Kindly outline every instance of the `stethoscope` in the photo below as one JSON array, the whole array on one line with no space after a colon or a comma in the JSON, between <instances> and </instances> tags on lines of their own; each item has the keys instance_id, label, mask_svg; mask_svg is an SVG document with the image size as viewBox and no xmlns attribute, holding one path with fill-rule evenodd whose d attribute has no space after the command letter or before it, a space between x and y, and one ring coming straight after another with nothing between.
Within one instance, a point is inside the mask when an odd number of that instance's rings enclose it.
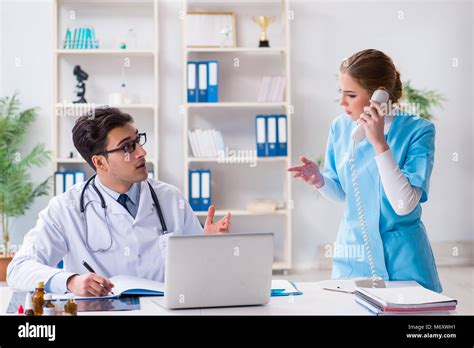
<instances>
[{"instance_id":1,"label":"stethoscope","mask_svg":"<svg viewBox=\"0 0 474 348\"><path fill-rule=\"evenodd\" d=\"M93 181L97 175L95 174L87 181L81 192L80 199L80 211L83 215L85 227L86 247L88 251L95 252L103 252L108 251L111 249L113 242L112 235L108 221L107 208L104 197L103 196L95 185ZM85 204L84 203L84 198L85 192L92 181L91 185L97 194L100 200L101 206L104 212L104 219L106 223L109 235L110 241L108 247L104 249L102 248L95 250L90 246L89 242L89 238L86 209L87 205L93 202L92 200ZM162 230L160 234L164 235L168 234L168 231L161 208L158 199L154 190L150 183L147 181L148 186L152 197L153 202L156 208L159 220L161 224Z\"/></svg>"}]
</instances>

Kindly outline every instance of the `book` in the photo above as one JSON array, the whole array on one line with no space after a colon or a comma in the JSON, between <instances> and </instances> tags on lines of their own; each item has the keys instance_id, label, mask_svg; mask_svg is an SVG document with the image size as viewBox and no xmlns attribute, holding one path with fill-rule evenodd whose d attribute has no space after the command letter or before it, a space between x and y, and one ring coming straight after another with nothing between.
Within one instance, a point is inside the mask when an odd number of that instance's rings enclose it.
<instances>
[{"instance_id":1,"label":"book","mask_svg":"<svg viewBox=\"0 0 474 348\"><path fill-rule=\"evenodd\" d=\"M356 288L355 294L357 302L363 305L375 313L392 313L396 314L409 313L429 313L443 311L450 311L456 309L457 301L453 299L420 286L417 282L412 282L414 286L402 286L383 288Z\"/></svg>"},{"instance_id":2,"label":"book","mask_svg":"<svg viewBox=\"0 0 474 348\"><path fill-rule=\"evenodd\" d=\"M218 157L221 152L222 154L225 150L225 146L223 138L221 132L214 129L195 129L193 130L188 130L188 138L192 153L193 157L199 158L200 157Z\"/></svg>"},{"instance_id":3,"label":"book","mask_svg":"<svg viewBox=\"0 0 474 348\"><path fill-rule=\"evenodd\" d=\"M258 98L258 102L280 102L285 99L286 77L278 75L276 76L264 76L261 83Z\"/></svg>"},{"instance_id":4,"label":"book","mask_svg":"<svg viewBox=\"0 0 474 348\"><path fill-rule=\"evenodd\" d=\"M63 49L70 48L71 48L71 43L72 39L71 36L71 32L69 28L67 28L65 36L65 39L63 45Z\"/></svg>"},{"instance_id":5,"label":"book","mask_svg":"<svg viewBox=\"0 0 474 348\"><path fill-rule=\"evenodd\" d=\"M188 130L188 135L189 143L191 147L193 157L199 157L199 153L197 147L197 143L196 136L194 131Z\"/></svg>"},{"instance_id":6,"label":"book","mask_svg":"<svg viewBox=\"0 0 474 348\"><path fill-rule=\"evenodd\" d=\"M411 312L403 311L383 311L367 302L357 297L356 296L355 301L373 313L379 316L385 316L389 315L391 316L396 315L403 316L419 316L420 314L427 315L448 315L450 312L450 310L440 309L433 310L415 311L409 311Z\"/></svg>"},{"instance_id":7,"label":"book","mask_svg":"<svg viewBox=\"0 0 474 348\"><path fill-rule=\"evenodd\" d=\"M267 100L267 102L277 102L278 100L278 93L280 88L281 78L280 76L273 76L271 80L270 88Z\"/></svg>"},{"instance_id":8,"label":"book","mask_svg":"<svg viewBox=\"0 0 474 348\"><path fill-rule=\"evenodd\" d=\"M279 102L283 101L285 99L285 95L286 81L286 77L282 76L280 76L278 82L278 86L276 96L274 101Z\"/></svg>"},{"instance_id":9,"label":"book","mask_svg":"<svg viewBox=\"0 0 474 348\"><path fill-rule=\"evenodd\" d=\"M105 296L90 297L84 296L75 296L76 301L77 300L108 299L117 298L130 295L143 296L164 296L164 283L142 278L125 275L117 275L108 279L114 284L113 292L115 293ZM70 294L52 294L53 300L59 299L60 300L67 300Z\"/></svg>"},{"instance_id":10,"label":"book","mask_svg":"<svg viewBox=\"0 0 474 348\"><path fill-rule=\"evenodd\" d=\"M270 88L272 77L270 76L264 76L262 79L261 85L258 98L258 102L267 102L268 100L268 96Z\"/></svg>"}]
</instances>

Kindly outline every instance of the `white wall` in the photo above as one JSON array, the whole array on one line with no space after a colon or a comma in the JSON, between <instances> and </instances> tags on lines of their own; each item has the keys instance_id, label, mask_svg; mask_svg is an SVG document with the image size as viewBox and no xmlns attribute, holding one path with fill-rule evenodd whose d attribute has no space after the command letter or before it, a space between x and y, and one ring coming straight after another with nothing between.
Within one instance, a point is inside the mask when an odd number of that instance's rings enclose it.
<instances>
[{"instance_id":1,"label":"white wall","mask_svg":"<svg viewBox=\"0 0 474 348\"><path fill-rule=\"evenodd\" d=\"M424 219L431 241L456 240L473 240L473 143L472 84L473 38L472 23L474 18L472 2L468 1L411 1L405 2L381 1L296 1L291 6L295 15L291 28L292 51L293 99L295 114L293 126L293 163L301 153L314 158L324 153L328 128L332 119L341 112L336 100L338 96L337 73L340 61L358 50L369 48L381 49L391 56L400 70L403 81L408 79L418 88L436 89L447 97L444 108L435 110L437 131L435 167L432 178L429 201L424 206ZM50 145L50 122L52 115L51 1L23 2L4 1L0 29L2 48L1 59L4 74L0 86L3 96L19 89L24 106L39 106L41 110L35 128L43 130L32 132L27 143L43 142ZM177 106L181 104L181 31L178 16L182 4L174 1L162 1L160 5L160 99L161 103L160 156L160 179L182 188L183 177L182 119L177 112ZM317 246L334 240L343 207L326 201L309 187L297 182L293 185L295 205L294 218L293 260L296 266L304 267L317 262ZM46 198L38 199L26 216L16 220L12 228L14 236L11 241L20 243L24 233L34 225L38 212L47 202ZM48 169L33 171L38 181L48 175ZM20 57L22 67L15 67L15 57ZM452 67L453 58L458 58L459 67ZM453 153L457 153L459 160L453 162ZM403 19L399 19L399 11L403 11Z\"/></svg>"},{"instance_id":2,"label":"white wall","mask_svg":"<svg viewBox=\"0 0 474 348\"><path fill-rule=\"evenodd\" d=\"M404 2L382 1L352 2L326 1L311 3L302 1L294 4L295 18L293 26L293 98L297 115L294 124L295 131L304 135L294 139L294 152L316 156L323 153L329 124L340 109L334 101L338 96L336 75L339 62L345 57L363 48L378 48L390 55L400 69L403 80L411 80L413 85L419 88L437 89L448 98L443 109L434 110L437 130L435 167L432 177L429 201L423 205L425 222L431 241L473 239L473 177L472 108L470 104L473 92L472 85L472 20L472 2ZM328 203L300 184L295 184L296 201L294 250L296 263L311 262L315 244L330 242L334 237L343 208ZM451 67L454 56L458 58L459 64L457 68ZM459 155L459 162L452 162L452 155L456 151ZM403 20L398 20L399 10L403 11ZM313 214L322 218L312 218Z\"/></svg>"},{"instance_id":3,"label":"white wall","mask_svg":"<svg viewBox=\"0 0 474 348\"><path fill-rule=\"evenodd\" d=\"M52 43L51 39L52 7L51 1L20 1L2 0L3 11L0 20L2 55L1 59L3 76L0 80L2 96L10 96L17 90L23 108L35 107L39 108L38 116L26 138L25 154L37 143L45 143L47 147L51 147L52 93ZM36 199L32 207L25 216L13 220L11 228L11 243L21 245L24 233L35 225L38 213L49 201L49 197L41 197ZM33 170L31 174L34 182L40 183L52 173L52 166Z\"/></svg>"}]
</instances>

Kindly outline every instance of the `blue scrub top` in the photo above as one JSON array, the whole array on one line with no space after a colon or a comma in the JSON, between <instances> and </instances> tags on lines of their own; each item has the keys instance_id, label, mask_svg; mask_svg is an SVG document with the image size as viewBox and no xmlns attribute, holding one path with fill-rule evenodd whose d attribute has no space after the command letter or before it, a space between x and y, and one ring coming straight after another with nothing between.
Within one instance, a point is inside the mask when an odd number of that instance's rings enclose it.
<instances>
[{"instance_id":1,"label":"blue scrub top","mask_svg":"<svg viewBox=\"0 0 474 348\"><path fill-rule=\"evenodd\" d=\"M397 164L412 186L419 187L422 191L420 202L411 213L401 216L396 214L388 200L382 185L375 160L375 151L366 138L356 145L354 153L355 161L355 168L371 246L377 274L387 280L414 280L423 286L437 292L442 291L431 247L421 217L422 212L421 203L428 201L429 183L434 161L435 140L435 129L432 123L417 116L399 112L394 116L388 133L385 137ZM344 114L338 117L332 122L327 145L323 175L341 187L346 195L346 208L340 225L333 257L333 279L372 276L367 259L355 201L349 161L352 151L351 131L357 124Z\"/></svg>"}]
</instances>

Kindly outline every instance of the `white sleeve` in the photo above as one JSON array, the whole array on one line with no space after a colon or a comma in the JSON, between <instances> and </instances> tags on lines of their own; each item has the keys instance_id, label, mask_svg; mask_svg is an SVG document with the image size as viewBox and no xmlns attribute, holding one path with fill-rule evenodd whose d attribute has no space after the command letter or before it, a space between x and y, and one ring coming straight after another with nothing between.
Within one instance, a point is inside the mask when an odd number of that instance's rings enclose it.
<instances>
[{"instance_id":1,"label":"white sleeve","mask_svg":"<svg viewBox=\"0 0 474 348\"><path fill-rule=\"evenodd\" d=\"M65 292L66 282L69 277L75 273L67 273L61 269L56 268L57 263L68 253L68 247L62 226L57 220L57 216L61 216L61 204L57 198L53 198L50 202L47 208L40 212L36 226L25 235L22 246L8 266L7 273L7 282L10 287L19 290L30 291L34 290L35 282L39 281L43 281L48 285L46 291L58 291ZM56 282L51 283L53 277L56 278Z\"/></svg>"},{"instance_id":2,"label":"white sleeve","mask_svg":"<svg viewBox=\"0 0 474 348\"><path fill-rule=\"evenodd\" d=\"M316 190L317 190L326 198L335 202L340 202L345 201L346 196L344 191L339 183L337 183L331 179L323 175L324 181L324 185L320 188L319 189L314 186Z\"/></svg>"},{"instance_id":3,"label":"white sleeve","mask_svg":"<svg viewBox=\"0 0 474 348\"><path fill-rule=\"evenodd\" d=\"M375 158L384 190L391 205L397 215L404 215L408 214L414 210L419 202L422 194L421 188L412 186L405 175L401 171L394 158L390 149L374 157Z\"/></svg>"}]
</instances>

